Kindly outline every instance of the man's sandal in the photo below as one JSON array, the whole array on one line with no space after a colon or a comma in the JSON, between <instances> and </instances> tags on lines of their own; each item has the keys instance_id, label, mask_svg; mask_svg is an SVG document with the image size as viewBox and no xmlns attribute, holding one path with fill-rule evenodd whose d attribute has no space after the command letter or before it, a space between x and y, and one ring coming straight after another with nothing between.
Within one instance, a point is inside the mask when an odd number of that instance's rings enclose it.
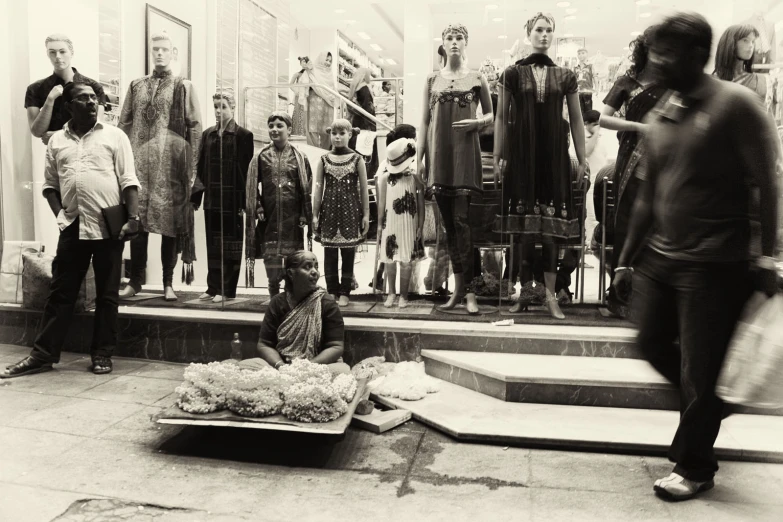
<instances>
[{"instance_id":1,"label":"man's sandal","mask_svg":"<svg viewBox=\"0 0 783 522\"><path fill-rule=\"evenodd\" d=\"M113 369L113 363L111 359L107 357L101 356L97 356L93 358L92 363L91 370L94 374L99 375L111 373Z\"/></svg>"}]
</instances>

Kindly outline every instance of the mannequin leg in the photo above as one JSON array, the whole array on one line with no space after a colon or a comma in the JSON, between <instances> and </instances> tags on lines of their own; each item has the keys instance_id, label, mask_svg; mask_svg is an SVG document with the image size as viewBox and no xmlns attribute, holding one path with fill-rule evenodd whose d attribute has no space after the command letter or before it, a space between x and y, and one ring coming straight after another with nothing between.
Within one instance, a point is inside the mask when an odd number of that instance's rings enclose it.
<instances>
[{"instance_id":1,"label":"mannequin leg","mask_svg":"<svg viewBox=\"0 0 783 522\"><path fill-rule=\"evenodd\" d=\"M127 298L132 297L142 291L142 283L145 279L145 273L147 262L147 257L149 233L145 231L140 231L138 235L130 241L131 258L130 277L129 283L120 293L120 298Z\"/></svg>"},{"instance_id":2,"label":"mannequin leg","mask_svg":"<svg viewBox=\"0 0 783 522\"><path fill-rule=\"evenodd\" d=\"M399 308L406 308L408 305L408 300L410 283L412 272L412 263L400 263L400 280L401 292L399 302Z\"/></svg>"},{"instance_id":3,"label":"mannequin leg","mask_svg":"<svg viewBox=\"0 0 783 522\"><path fill-rule=\"evenodd\" d=\"M396 294L396 283L397 273L396 262L387 262L385 265L386 277L387 293L387 297L384 304L385 308L392 308Z\"/></svg>"},{"instance_id":4,"label":"mannequin leg","mask_svg":"<svg viewBox=\"0 0 783 522\"><path fill-rule=\"evenodd\" d=\"M519 274L519 280L523 287L534 279L533 268L533 261L535 254L535 242L522 237L519 245L515 245L515 257L518 261L517 270ZM514 304L508 311L512 313L518 313L526 310L530 303L531 296L529 292L525 292L521 290L518 298Z\"/></svg>"},{"instance_id":5,"label":"mannequin leg","mask_svg":"<svg viewBox=\"0 0 783 522\"><path fill-rule=\"evenodd\" d=\"M450 310L456 307L464 295L464 282L462 257L457 246L457 234L454 216L455 212L455 198L453 197L436 194L436 199L446 232L446 237L447 247L451 261L455 279L455 289L451 297L447 303L439 308L443 310Z\"/></svg>"},{"instance_id":6,"label":"mannequin leg","mask_svg":"<svg viewBox=\"0 0 783 522\"><path fill-rule=\"evenodd\" d=\"M173 289L173 273L177 263L177 237L161 236L161 262L163 269L164 300L173 301L177 299Z\"/></svg>"},{"instance_id":7,"label":"mannequin leg","mask_svg":"<svg viewBox=\"0 0 783 522\"><path fill-rule=\"evenodd\" d=\"M560 319L564 319L565 317L559 306L555 293L556 282L557 278L557 260L558 246L553 242L547 241L542 244L542 248L544 267L544 277L546 292L546 306L553 318Z\"/></svg>"},{"instance_id":8,"label":"mannequin leg","mask_svg":"<svg viewBox=\"0 0 783 522\"><path fill-rule=\"evenodd\" d=\"M457 234L457 247L462 257L463 269L464 289L466 301L466 308L469 314L474 315L479 313L478 305L473 287L473 280L477 273L480 273L481 267L480 260L478 265L474 265L474 255L476 251L473 247L471 226L469 222L470 196L461 196L456 198L454 209L454 221Z\"/></svg>"}]
</instances>

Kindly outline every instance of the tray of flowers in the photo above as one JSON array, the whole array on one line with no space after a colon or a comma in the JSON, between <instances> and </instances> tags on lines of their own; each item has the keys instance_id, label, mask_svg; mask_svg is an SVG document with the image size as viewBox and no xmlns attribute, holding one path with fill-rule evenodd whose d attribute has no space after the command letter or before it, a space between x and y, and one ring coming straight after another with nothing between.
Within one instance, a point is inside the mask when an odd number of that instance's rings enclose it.
<instances>
[{"instance_id":1,"label":"tray of flowers","mask_svg":"<svg viewBox=\"0 0 783 522\"><path fill-rule=\"evenodd\" d=\"M232 427L338 435L344 433L360 400L366 384L366 379L357 379L351 374L332 375L327 366L297 359L291 364L279 369L243 370L233 361L216 362L207 364L191 364L184 372L184 382L176 390L178 397L177 404L155 416L153 420L162 424L171 424Z\"/></svg>"}]
</instances>

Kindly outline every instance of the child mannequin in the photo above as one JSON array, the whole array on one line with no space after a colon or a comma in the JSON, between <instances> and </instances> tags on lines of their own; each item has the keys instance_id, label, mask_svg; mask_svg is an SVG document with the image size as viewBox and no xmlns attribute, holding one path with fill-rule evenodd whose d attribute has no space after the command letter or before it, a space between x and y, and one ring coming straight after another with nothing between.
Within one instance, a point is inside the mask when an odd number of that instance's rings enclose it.
<instances>
[{"instance_id":1,"label":"child mannequin","mask_svg":"<svg viewBox=\"0 0 783 522\"><path fill-rule=\"evenodd\" d=\"M355 130L346 119L337 119L327 131L330 137L332 147L329 153L323 155L316 169L314 188L313 215L313 226L315 233L315 239L321 242L325 250L325 277L327 285L327 291L337 299L340 306L348 306L354 278L355 247L363 242L369 227L369 197L366 170L363 157L347 146ZM342 278L338 274L338 255L342 258Z\"/></svg>"},{"instance_id":2,"label":"child mannequin","mask_svg":"<svg viewBox=\"0 0 783 522\"><path fill-rule=\"evenodd\" d=\"M415 141L411 139L399 139L387 146L387 166L378 178L378 208L379 216L378 235L380 239L381 259L385 264L386 269L388 294L384 306L388 308L393 306L396 293L396 263L401 264L401 295L399 301L399 308L407 307L411 273L411 262L424 256L422 239L424 220L424 187L416 175L415 165L416 153Z\"/></svg>"}]
</instances>

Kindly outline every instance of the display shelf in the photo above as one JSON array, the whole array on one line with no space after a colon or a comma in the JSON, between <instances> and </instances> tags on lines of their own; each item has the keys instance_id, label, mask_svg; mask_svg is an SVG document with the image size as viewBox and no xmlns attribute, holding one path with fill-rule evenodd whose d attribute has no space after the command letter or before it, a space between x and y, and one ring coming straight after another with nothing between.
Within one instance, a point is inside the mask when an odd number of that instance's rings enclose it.
<instances>
[{"instance_id":1,"label":"display shelf","mask_svg":"<svg viewBox=\"0 0 783 522\"><path fill-rule=\"evenodd\" d=\"M367 67L371 70L372 75L377 78L383 76L383 69L371 61L368 55L362 49L339 31L337 32L338 50L338 78L344 85L349 85L354 73L360 68Z\"/></svg>"}]
</instances>

